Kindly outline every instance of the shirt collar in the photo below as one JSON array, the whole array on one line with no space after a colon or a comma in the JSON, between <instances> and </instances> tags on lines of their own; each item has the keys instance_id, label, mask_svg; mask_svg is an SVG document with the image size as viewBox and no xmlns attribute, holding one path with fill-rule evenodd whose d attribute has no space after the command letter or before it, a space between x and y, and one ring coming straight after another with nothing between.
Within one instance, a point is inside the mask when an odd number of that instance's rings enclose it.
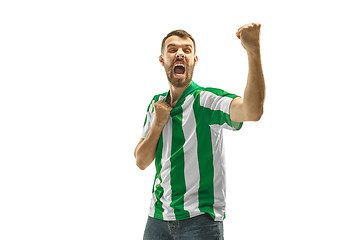
<instances>
[{"instance_id":1,"label":"shirt collar","mask_svg":"<svg viewBox=\"0 0 360 240\"><path fill-rule=\"evenodd\" d=\"M193 81L191 81L190 85L187 87L180 97L176 103L175 107L172 109L170 113L171 115L172 116L176 114L181 110L182 110L182 107L181 107L184 102L186 97L194 92L194 91L202 89L202 88ZM169 90L165 97L164 101L166 101L167 98L170 92Z\"/></svg>"}]
</instances>

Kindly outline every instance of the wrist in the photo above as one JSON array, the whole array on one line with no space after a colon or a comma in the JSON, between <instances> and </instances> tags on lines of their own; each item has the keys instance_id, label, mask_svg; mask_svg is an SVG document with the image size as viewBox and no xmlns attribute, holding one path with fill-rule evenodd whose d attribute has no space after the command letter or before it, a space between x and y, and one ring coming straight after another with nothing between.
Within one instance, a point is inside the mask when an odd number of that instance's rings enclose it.
<instances>
[{"instance_id":1,"label":"wrist","mask_svg":"<svg viewBox=\"0 0 360 240\"><path fill-rule=\"evenodd\" d=\"M254 48L256 49L247 50L247 53L248 57L255 58L260 58L260 48Z\"/></svg>"},{"instance_id":2,"label":"wrist","mask_svg":"<svg viewBox=\"0 0 360 240\"><path fill-rule=\"evenodd\" d=\"M152 129L153 128L155 129L153 130L162 131L162 129L163 129L165 125L157 121L154 121L152 125Z\"/></svg>"}]
</instances>

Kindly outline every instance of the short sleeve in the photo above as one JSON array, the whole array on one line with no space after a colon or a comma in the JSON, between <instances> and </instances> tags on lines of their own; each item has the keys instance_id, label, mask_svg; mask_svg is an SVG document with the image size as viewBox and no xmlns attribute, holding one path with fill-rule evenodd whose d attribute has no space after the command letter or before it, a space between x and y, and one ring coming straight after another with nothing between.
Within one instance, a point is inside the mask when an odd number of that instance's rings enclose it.
<instances>
[{"instance_id":1,"label":"short sleeve","mask_svg":"<svg viewBox=\"0 0 360 240\"><path fill-rule=\"evenodd\" d=\"M234 122L230 120L230 114L229 116L230 109L230 105L233 99L240 96L233 94L229 93L220 89L212 88L207 88L200 93L200 106L204 108L205 117L210 125L217 125L223 128L231 130L239 130L242 126L243 122Z\"/></svg>"},{"instance_id":2,"label":"short sleeve","mask_svg":"<svg viewBox=\"0 0 360 240\"><path fill-rule=\"evenodd\" d=\"M151 127L152 123L154 119L154 110L153 101L154 103L157 102L159 100L164 100L167 93L166 91L166 93L155 95L150 102L150 103L148 106L143 127L142 133L141 134L141 138L145 138L149 131Z\"/></svg>"},{"instance_id":3,"label":"short sleeve","mask_svg":"<svg viewBox=\"0 0 360 240\"><path fill-rule=\"evenodd\" d=\"M153 109L152 100L150 104L148 105L147 112L145 118L144 124L143 125L143 129L141 134L141 138L145 139L146 136L150 129L153 118Z\"/></svg>"}]
</instances>

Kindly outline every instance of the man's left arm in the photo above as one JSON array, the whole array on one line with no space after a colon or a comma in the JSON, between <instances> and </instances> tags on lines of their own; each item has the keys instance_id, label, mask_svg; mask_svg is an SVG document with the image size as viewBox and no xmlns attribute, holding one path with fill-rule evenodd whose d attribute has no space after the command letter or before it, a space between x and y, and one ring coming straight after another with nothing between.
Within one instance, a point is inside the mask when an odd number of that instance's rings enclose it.
<instances>
[{"instance_id":1,"label":"man's left arm","mask_svg":"<svg viewBox=\"0 0 360 240\"><path fill-rule=\"evenodd\" d=\"M230 105L230 117L231 121L237 122L252 121L257 121L261 118L263 111L263 107L265 96L265 85L261 62L260 51L260 45L259 41L260 29L261 25L253 23L245 25L238 29L237 36L240 39L243 46L247 52L248 57L249 69L247 82L243 98L238 97L233 100Z\"/></svg>"}]
</instances>

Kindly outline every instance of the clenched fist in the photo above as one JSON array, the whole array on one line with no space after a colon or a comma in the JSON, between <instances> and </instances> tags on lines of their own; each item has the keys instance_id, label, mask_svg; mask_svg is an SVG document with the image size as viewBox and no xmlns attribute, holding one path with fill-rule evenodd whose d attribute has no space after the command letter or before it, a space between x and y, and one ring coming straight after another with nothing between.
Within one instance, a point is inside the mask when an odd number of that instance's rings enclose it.
<instances>
[{"instance_id":1,"label":"clenched fist","mask_svg":"<svg viewBox=\"0 0 360 240\"><path fill-rule=\"evenodd\" d=\"M260 50L260 45L259 41L260 31L261 24L254 23L250 23L243 26L239 28L236 34L236 35L241 41L242 45L245 49L246 51L251 52L256 52Z\"/></svg>"},{"instance_id":2,"label":"clenched fist","mask_svg":"<svg viewBox=\"0 0 360 240\"><path fill-rule=\"evenodd\" d=\"M157 102L155 104L153 100L153 105L155 114L154 123L161 128L163 128L166 124L167 123L170 116L170 112L172 109L172 107L167 103L162 100L160 100Z\"/></svg>"}]
</instances>

